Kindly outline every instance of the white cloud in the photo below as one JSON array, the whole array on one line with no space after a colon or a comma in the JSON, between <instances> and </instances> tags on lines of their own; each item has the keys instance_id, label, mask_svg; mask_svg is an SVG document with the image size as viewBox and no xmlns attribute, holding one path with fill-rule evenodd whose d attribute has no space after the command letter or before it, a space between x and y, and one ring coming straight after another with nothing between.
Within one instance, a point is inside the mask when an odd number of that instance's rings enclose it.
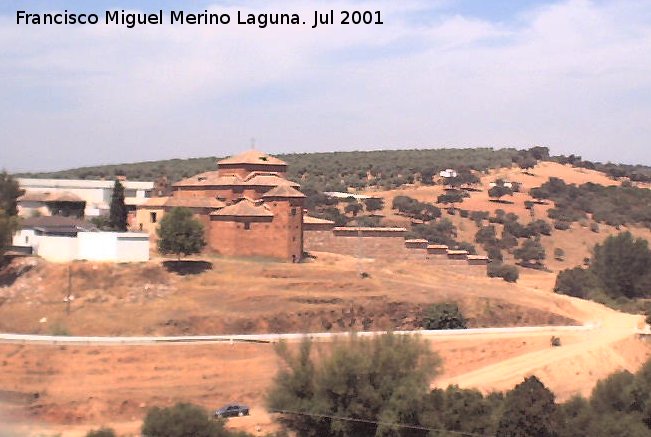
<instances>
[{"instance_id":1,"label":"white cloud","mask_svg":"<svg viewBox=\"0 0 651 437\"><path fill-rule=\"evenodd\" d=\"M232 153L246 146L254 135L261 147L274 152L389 147L460 146L523 146L546 143L558 152L579 153L591 158L651 163L645 149L651 133L651 26L648 21L651 5L642 1L608 2L570 1L532 9L514 21L497 23L460 15L440 15L430 2L414 0L401 1L355 2L357 9L382 9L384 26L272 27L261 29L233 24L226 26L144 26L131 30L115 26L65 27L21 27L11 24L12 16L0 19L0 163L11 169L62 168L86 164ZM311 22L311 10L350 9L351 1L296 3L289 0L252 3L260 11L299 11ZM238 5L210 7L233 14ZM421 21L411 19L419 13L433 15L433 19Z\"/></svg>"}]
</instances>

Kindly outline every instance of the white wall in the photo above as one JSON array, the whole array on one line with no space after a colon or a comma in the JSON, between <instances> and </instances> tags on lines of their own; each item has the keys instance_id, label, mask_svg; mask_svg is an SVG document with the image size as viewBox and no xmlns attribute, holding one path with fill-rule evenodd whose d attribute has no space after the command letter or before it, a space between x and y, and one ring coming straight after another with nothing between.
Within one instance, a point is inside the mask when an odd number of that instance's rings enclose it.
<instances>
[{"instance_id":1,"label":"white wall","mask_svg":"<svg viewBox=\"0 0 651 437\"><path fill-rule=\"evenodd\" d=\"M56 262L68 262L77 259L76 257L78 250L78 243L77 238L66 236L36 236L37 241L35 246L33 246L35 254L49 261Z\"/></svg>"},{"instance_id":2,"label":"white wall","mask_svg":"<svg viewBox=\"0 0 651 437\"><path fill-rule=\"evenodd\" d=\"M17 246L32 246L34 254L52 262L67 262L75 260L101 261L112 262L143 262L149 260L149 235L145 233L87 232L79 232L76 237L64 236L36 235L33 230L21 230L14 235L13 244Z\"/></svg>"},{"instance_id":3,"label":"white wall","mask_svg":"<svg viewBox=\"0 0 651 437\"><path fill-rule=\"evenodd\" d=\"M117 236L117 252L119 255L120 262L137 262L149 260L149 253L150 245L148 233L124 233Z\"/></svg>"},{"instance_id":4,"label":"white wall","mask_svg":"<svg viewBox=\"0 0 651 437\"><path fill-rule=\"evenodd\" d=\"M35 231L31 229L22 229L14 234L12 241L12 245L17 246L29 246L33 247L36 243L36 238Z\"/></svg>"},{"instance_id":5,"label":"white wall","mask_svg":"<svg viewBox=\"0 0 651 437\"><path fill-rule=\"evenodd\" d=\"M106 261L117 260L118 256L117 251L117 240L114 232L79 232L77 236L79 244L78 252L76 258L77 259L95 261Z\"/></svg>"}]
</instances>

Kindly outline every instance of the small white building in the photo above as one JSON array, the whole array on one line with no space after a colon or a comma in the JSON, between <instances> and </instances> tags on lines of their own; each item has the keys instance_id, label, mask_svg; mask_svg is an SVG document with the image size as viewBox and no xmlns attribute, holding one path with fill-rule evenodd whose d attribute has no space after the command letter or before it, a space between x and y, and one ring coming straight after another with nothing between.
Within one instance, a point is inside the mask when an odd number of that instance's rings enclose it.
<instances>
[{"instance_id":1,"label":"small white building","mask_svg":"<svg viewBox=\"0 0 651 437\"><path fill-rule=\"evenodd\" d=\"M456 170L448 168L439 172L439 176L443 178L453 178L457 177L458 174L457 174Z\"/></svg>"},{"instance_id":2,"label":"small white building","mask_svg":"<svg viewBox=\"0 0 651 437\"><path fill-rule=\"evenodd\" d=\"M84 180L17 178L18 182L21 188L25 190L23 198L18 199L19 216L28 217L36 210L43 215L49 215L47 203L59 198L70 199L77 199L86 203L84 213L88 218L108 214L115 180ZM125 190L125 204L134 207L146 201L154 189L154 182L148 182L120 180Z\"/></svg>"},{"instance_id":3,"label":"small white building","mask_svg":"<svg viewBox=\"0 0 651 437\"><path fill-rule=\"evenodd\" d=\"M367 195L349 193L347 192L324 192L323 194L327 196L328 197L338 199L347 199L352 198L356 200L363 200L375 198L375 197Z\"/></svg>"},{"instance_id":4,"label":"small white building","mask_svg":"<svg viewBox=\"0 0 651 437\"><path fill-rule=\"evenodd\" d=\"M143 262L149 260L149 234L140 232L102 232L97 230L91 225L78 219L58 216L38 217L24 220L21 230L14 234L12 244L16 249L30 248L33 254L52 262L67 262L78 260L116 262Z\"/></svg>"}]
</instances>

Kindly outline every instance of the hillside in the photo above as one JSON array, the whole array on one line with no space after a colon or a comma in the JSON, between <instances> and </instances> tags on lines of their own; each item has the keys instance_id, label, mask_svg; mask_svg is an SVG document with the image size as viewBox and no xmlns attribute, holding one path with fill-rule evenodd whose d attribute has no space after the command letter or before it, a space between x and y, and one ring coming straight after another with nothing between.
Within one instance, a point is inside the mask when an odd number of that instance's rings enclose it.
<instances>
[{"instance_id":1,"label":"hillside","mask_svg":"<svg viewBox=\"0 0 651 437\"><path fill-rule=\"evenodd\" d=\"M468 211L488 211L493 217L499 208L506 213L516 214L521 222L526 224L532 219L530 211L526 209L525 202L535 200L528 193L531 188L539 187L551 177L557 177L569 184L581 185L589 182L609 186L619 186L620 182L613 180L601 172L552 162L541 162L525 173L519 168L503 168L491 170L480 178L479 190L467 192L470 196L455 206ZM546 266L553 271L557 271L583 264L584 258L591 256L590 250L608 236L627 230L638 236L651 241L651 229L635 224L616 227L600 223L598 232L591 231L590 226L590 219L573 223L568 230L553 230L550 236L542 236L541 241L547 253ZM366 190L362 193L384 198L383 224L410 227L413 220L397 213L391 206L395 196L408 196L423 202L432 203L444 210L445 205L435 203L437 197L445 192L444 185L418 185L389 190ZM450 215L443 211L443 217L452 221L456 227L459 241L465 241L475 244L479 253L485 253L480 245L474 243L475 235L479 228L471 218L463 218L458 214ZM500 203L493 201L489 196L486 188L491 182L500 179L521 183L522 188L511 196L505 196L509 203ZM534 206L534 219L541 219L552 222L547 216L548 210L554 206L553 201L546 204ZM556 247L564 250L563 260L555 260L553 254ZM499 235L504 226L495 224ZM514 261L505 251L506 261Z\"/></svg>"},{"instance_id":2,"label":"hillside","mask_svg":"<svg viewBox=\"0 0 651 437\"><path fill-rule=\"evenodd\" d=\"M74 299L68 315L62 299L67 291L68 266L41 262L7 288L0 288L0 331L29 333L87 335L185 335L247 333L308 332L386 329L417 329L422 308L428 304L449 300L458 302L473 327L554 324L575 324L573 316L562 308L552 307L541 301L534 304L525 299L521 305L516 286L484 277L467 278L425 265L413 266L403 262L389 263L385 261L364 262L371 278L359 279L358 261L350 257L318 253L315 262L295 265L265 261L236 260L207 256L201 258L211 263L211 269L196 275L181 276L167 271L159 265L160 260L140 265L113 265L79 262L70 265L71 289Z\"/></svg>"}]
</instances>

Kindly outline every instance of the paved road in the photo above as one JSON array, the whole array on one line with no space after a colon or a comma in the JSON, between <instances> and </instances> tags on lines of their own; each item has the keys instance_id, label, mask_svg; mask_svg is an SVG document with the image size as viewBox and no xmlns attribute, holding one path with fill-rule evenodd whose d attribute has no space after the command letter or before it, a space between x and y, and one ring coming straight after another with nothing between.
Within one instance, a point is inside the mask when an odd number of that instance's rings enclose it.
<instances>
[{"instance_id":1,"label":"paved road","mask_svg":"<svg viewBox=\"0 0 651 437\"><path fill-rule=\"evenodd\" d=\"M87 336L61 336L18 334L5 333L0 335L0 343L39 344L48 344L53 345L68 344L98 346L107 345L135 345L158 344L188 344L226 342L252 342L273 343L281 340L292 341L299 341L307 335L315 341L328 341L336 337L347 336L347 332L336 333L328 332L315 333L258 334L238 335L177 336L139 336L117 337ZM479 335L528 335L532 334L551 335L560 332L573 332L593 330L598 327L592 324L577 326L538 326L495 328L482 328L447 330L394 331L395 334L403 335L418 334L425 338L443 338L447 337L454 338ZM365 331L356 334L360 336L370 336L384 333L387 331Z\"/></svg>"}]
</instances>

